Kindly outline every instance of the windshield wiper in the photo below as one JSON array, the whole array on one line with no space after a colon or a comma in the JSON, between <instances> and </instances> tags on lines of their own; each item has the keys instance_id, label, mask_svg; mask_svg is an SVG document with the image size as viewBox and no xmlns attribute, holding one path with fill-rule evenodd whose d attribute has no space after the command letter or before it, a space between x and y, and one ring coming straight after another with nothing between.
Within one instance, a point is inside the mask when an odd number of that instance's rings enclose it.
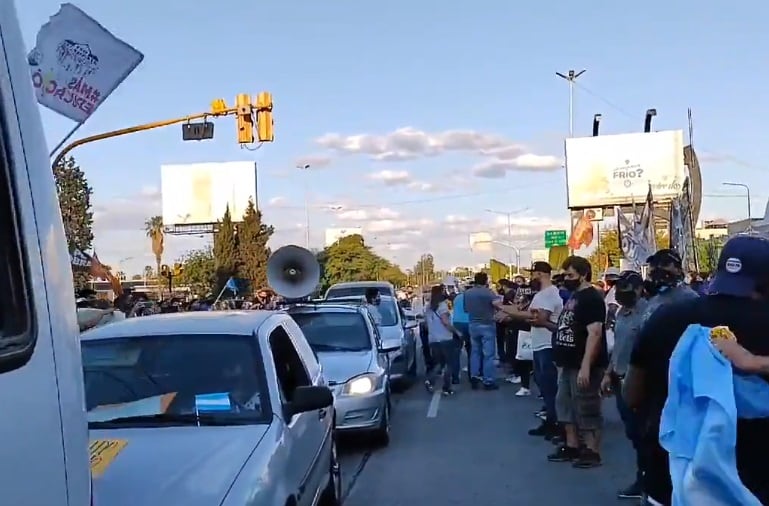
<instances>
[{"instance_id":1,"label":"windshield wiper","mask_svg":"<svg viewBox=\"0 0 769 506\"><path fill-rule=\"evenodd\" d=\"M220 415L206 413L202 414L173 414L165 413L163 414L147 415L120 417L103 421L93 421L88 424L89 428L110 428L130 426L215 426L240 425L252 423L256 420L251 416L245 417L236 415L223 417Z\"/></svg>"}]
</instances>

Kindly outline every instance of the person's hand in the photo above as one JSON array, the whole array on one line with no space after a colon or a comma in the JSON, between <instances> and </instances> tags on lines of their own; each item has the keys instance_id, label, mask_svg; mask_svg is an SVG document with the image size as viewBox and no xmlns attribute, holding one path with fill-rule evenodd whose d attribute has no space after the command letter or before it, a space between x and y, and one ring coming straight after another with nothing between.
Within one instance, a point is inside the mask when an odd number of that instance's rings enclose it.
<instances>
[{"instance_id":1,"label":"person's hand","mask_svg":"<svg viewBox=\"0 0 769 506\"><path fill-rule=\"evenodd\" d=\"M752 372L755 356L739 344L736 340L722 339L716 339L710 342L720 351L722 355L730 361L735 368L747 372Z\"/></svg>"},{"instance_id":2,"label":"person's hand","mask_svg":"<svg viewBox=\"0 0 769 506\"><path fill-rule=\"evenodd\" d=\"M585 367L584 364L579 370L577 377L577 385L580 389L584 390L589 388L590 382L590 371L589 367Z\"/></svg>"},{"instance_id":3,"label":"person's hand","mask_svg":"<svg viewBox=\"0 0 769 506\"><path fill-rule=\"evenodd\" d=\"M601 391L605 396L609 396L613 393L612 390L612 379L609 373L603 375L600 387Z\"/></svg>"}]
</instances>

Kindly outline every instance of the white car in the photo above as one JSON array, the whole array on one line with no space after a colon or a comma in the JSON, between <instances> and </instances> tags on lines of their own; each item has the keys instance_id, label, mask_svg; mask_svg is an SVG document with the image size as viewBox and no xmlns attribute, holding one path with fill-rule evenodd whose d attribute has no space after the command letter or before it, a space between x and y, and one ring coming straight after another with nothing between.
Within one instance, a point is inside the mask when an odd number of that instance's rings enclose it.
<instances>
[{"instance_id":1,"label":"white car","mask_svg":"<svg viewBox=\"0 0 769 506\"><path fill-rule=\"evenodd\" d=\"M322 375L320 367L301 330L286 313L256 311L174 313L127 319L83 333L81 339L87 410L91 443L94 486L96 501L113 506L215 506L339 506L341 499L341 483L334 436L333 396Z\"/></svg>"}]
</instances>

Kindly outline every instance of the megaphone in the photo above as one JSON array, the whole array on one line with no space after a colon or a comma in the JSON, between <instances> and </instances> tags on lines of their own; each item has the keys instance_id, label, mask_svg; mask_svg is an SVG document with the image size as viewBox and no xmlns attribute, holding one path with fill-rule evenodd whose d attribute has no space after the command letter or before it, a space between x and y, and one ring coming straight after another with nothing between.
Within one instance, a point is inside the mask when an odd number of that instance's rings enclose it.
<instances>
[{"instance_id":1,"label":"megaphone","mask_svg":"<svg viewBox=\"0 0 769 506\"><path fill-rule=\"evenodd\" d=\"M306 249L295 245L288 245L280 248L272 254L267 263L267 281L271 288L278 294L287 299L300 299L309 295L316 289L320 280L320 266L314 254Z\"/></svg>"}]
</instances>

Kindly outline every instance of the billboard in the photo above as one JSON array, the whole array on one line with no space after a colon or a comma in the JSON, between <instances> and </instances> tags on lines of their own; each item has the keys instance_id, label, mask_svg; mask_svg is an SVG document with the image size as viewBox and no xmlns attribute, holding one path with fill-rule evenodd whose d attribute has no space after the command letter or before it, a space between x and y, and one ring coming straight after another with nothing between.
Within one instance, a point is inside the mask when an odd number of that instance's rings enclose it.
<instances>
[{"instance_id":1,"label":"billboard","mask_svg":"<svg viewBox=\"0 0 769 506\"><path fill-rule=\"evenodd\" d=\"M228 205L233 221L241 222L250 198L256 203L256 163L252 161L239 162L205 163L161 165L161 174L162 219L166 227L201 225L215 223L221 220Z\"/></svg>"},{"instance_id":2,"label":"billboard","mask_svg":"<svg viewBox=\"0 0 769 506\"><path fill-rule=\"evenodd\" d=\"M470 250L474 252L491 252L493 249L493 242L491 234L487 232L476 232L469 235L469 240Z\"/></svg>"},{"instance_id":3,"label":"billboard","mask_svg":"<svg viewBox=\"0 0 769 506\"><path fill-rule=\"evenodd\" d=\"M350 228L327 228L325 231L325 246L328 247L332 245L342 238L357 234L362 236L362 228L358 227L352 227Z\"/></svg>"},{"instance_id":4,"label":"billboard","mask_svg":"<svg viewBox=\"0 0 769 506\"><path fill-rule=\"evenodd\" d=\"M680 194L686 175L684 156L683 131L677 130L659 132L612 135L566 139L565 145L568 192L568 207L574 209L620 205L643 202L651 186L655 201L669 201Z\"/></svg>"}]
</instances>

